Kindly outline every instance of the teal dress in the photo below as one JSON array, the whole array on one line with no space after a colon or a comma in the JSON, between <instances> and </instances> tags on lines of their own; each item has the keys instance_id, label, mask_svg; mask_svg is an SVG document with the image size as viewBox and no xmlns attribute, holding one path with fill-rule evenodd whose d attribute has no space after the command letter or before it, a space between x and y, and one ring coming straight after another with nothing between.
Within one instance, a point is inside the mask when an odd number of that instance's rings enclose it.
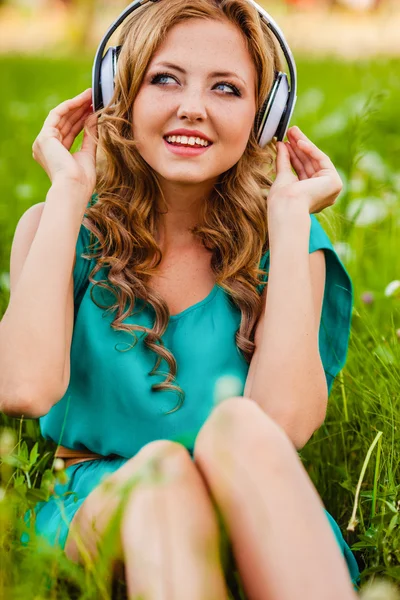
<instances>
[{"instance_id":1,"label":"teal dress","mask_svg":"<svg viewBox=\"0 0 400 600\"><path fill-rule=\"evenodd\" d=\"M165 380L163 375L148 375L155 365L155 354L147 349L143 342L143 335L139 330L137 344L131 348L132 336L125 332L115 331L110 327L113 316L97 306L91 299L88 278L94 263L81 257L89 243L89 232L82 224L76 246L77 258L73 274L75 311L73 336L71 347L71 372L69 386L63 398L44 416L39 419L42 437L72 449L90 450L106 457L72 465L66 469L69 479L67 484L55 486L55 495L46 502L39 502L35 507L36 518L35 531L52 543L64 548L71 519L90 492L108 475L120 467L146 444L157 439L173 440L184 444L192 454L196 435L210 414L217 399L218 380L225 376L233 377L237 385L233 395L242 395L249 367L235 345L235 333L239 327L241 314L221 287L215 285L207 297L178 314L171 316L163 338L164 345L173 352L178 365L177 382L185 392L185 400L180 409L167 415L178 403L176 392L152 392L151 385ZM351 280L322 227L315 216L311 215L309 253L324 248L327 271L319 337L319 347L329 392L336 376L345 363L350 329L353 297ZM357 564L335 521L326 513L349 569L350 576L355 584L359 576ZM154 310L138 299L138 306L144 309L124 321L152 328L154 320ZM99 304L108 305L116 301L108 290L96 288L93 295ZM268 271L270 255L268 251L262 258L260 267ZM95 276L95 280L106 279L106 274L102 268ZM73 493L63 497L64 492L75 492L79 501L74 502ZM158 370L168 371L163 360ZM22 543L29 539L28 534L23 534ZM24 520L29 522L29 510Z\"/></svg>"}]
</instances>

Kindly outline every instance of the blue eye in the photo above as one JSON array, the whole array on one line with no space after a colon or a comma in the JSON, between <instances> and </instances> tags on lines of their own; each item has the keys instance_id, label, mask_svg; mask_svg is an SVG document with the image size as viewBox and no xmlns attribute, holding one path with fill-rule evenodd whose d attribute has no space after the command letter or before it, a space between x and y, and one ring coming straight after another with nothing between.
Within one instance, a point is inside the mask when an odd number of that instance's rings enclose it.
<instances>
[{"instance_id":1,"label":"blue eye","mask_svg":"<svg viewBox=\"0 0 400 600\"><path fill-rule=\"evenodd\" d=\"M241 94L237 87L227 82L219 82L219 83L215 85L220 86L225 86L229 87L233 90L233 94L239 96L241 96ZM231 94L232 96L232 93Z\"/></svg>"},{"instance_id":2,"label":"blue eye","mask_svg":"<svg viewBox=\"0 0 400 600\"><path fill-rule=\"evenodd\" d=\"M176 83L176 79L168 73L157 73L152 77L150 82L151 84L168 85L167 83L160 81L163 79L169 79L167 78L173 79ZM222 86L228 87L232 89L232 92L222 92L226 95L235 95L240 97L241 93L236 86L230 83L224 81L217 83L215 87Z\"/></svg>"},{"instance_id":3,"label":"blue eye","mask_svg":"<svg viewBox=\"0 0 400 600\"><path fill-rule=\"evenodd\" d=\"M159 73L152 77L151 82L152 84L159 83L162 85L166 85L165 83L161 83L160 80L160 79L165 78L171 78L175 79L172 76L166 73Z\"/></svg>"}]
</instances>

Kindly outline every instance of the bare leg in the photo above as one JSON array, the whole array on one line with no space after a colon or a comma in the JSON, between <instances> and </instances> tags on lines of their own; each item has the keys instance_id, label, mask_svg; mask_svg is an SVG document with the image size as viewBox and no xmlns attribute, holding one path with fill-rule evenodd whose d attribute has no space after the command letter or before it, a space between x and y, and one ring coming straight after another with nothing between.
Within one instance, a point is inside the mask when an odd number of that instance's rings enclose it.
<instances>
[{"instance_id":1,"label":"bare leg","mask_svg":"<svg viewBox=\"0 0 400 600\"><path fill-rule=\"evenodd\" d=\"M126 578L130 600L227 600L226 586L219 555L219 533L216 515L202 478L186 449L178 444L169 443L167 452L163 451L154 462L154 469L148 468L147 481L141 482L131 495L123 514L121 538L125 560Z\"/></svg>"},{"instance_id":2,"label":"bare leg","mask_svg":"<svg viewBox=\"0 0 400 600\"><path fill-rule=\"evenodd\" d=\"M157 440L146 445L139 452L92 491L78 510L71 525L65 548L66 555L75 562L83 563L85 554L98 564L109 547L108 531L117 512L122 509L122 517L117 529L118 539L115 547L112 551L113 558L110 576L125 577L130 599L143 600L227 600L225 580L219 553L219 532L216 514L203 480L188 452L182 445L165 440ZM159 468L158 475L153 473L150 465L155 460ZM135 487L129 488L131 481L136 482ZM128 489L123 492L122 488L128 485ZM81 543L84 551L81 555Z\"/></svg>"},{"instance_id":3,"label":"bare leg","mask_svg":"<svg viewBox=\"0 0 400 600\"><path fill-rule=\"evenodd\" d=\"M291 442L281 428L253 401L244 397L235 397L224 401L215 409L200 431L196 441L195 459L225 520L236 560L249 600L352 600L356 598L346 565L324 512L322 503Z\"/></svg>"}]
</instances>

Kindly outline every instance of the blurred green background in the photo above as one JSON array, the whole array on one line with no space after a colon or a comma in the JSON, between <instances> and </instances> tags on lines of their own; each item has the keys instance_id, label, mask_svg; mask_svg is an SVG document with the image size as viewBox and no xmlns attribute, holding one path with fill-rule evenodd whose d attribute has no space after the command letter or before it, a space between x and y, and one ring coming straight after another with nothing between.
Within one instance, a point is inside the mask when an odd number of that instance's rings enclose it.
<instances>
[{"instance_id":1,"label":"blurred green background","mask_svg":"<svg viewBox=\"0 0 400 600\"><path fill-rule=\"evenodd\" d=\"M329 512L336 518L359 561L363 583L382 575L386 581L400 582L400 452L399 448L400 342L400 128L398 111L400 92L400 61L395 40L389 44L394 25L400 22L400 16L394 3L388 2L362 10L351 10L345 2L315 4L311 1L302 3L263 2L264 7L275 15L296 55L299 85L297 106L292 120L332 159L345 183L338 202L318 216L353 279L355 299L351 337L347 364L333 386L326 421L300 454ZM31 204L44 201L50 184L46 175L32 157L32 144L51 108L91 86L91 70L95 47L105 29L126 3L79 2L0 3L0 78L4 84L0 110L0 318L9 302L9 264L11 244L18 220ZM36 565L33 569L33 554L18 547L21 513L38 499L33 489L45 489L43 473L47 470L54 478L59 476L51 469L54 446L40 438L37 420L23 421L0 415L0 443L1 471L0 504L3 508L2 560L9 567L0 574L1 597L26 597L26 586L45 595L42 578L54 568L48 554L35 555ZM51 30L46 41L40 34L45 14L50 23L64 23L63 28ZM64 566L63 576L74 580L79 589L82 580ZM354 509L358 521L353 531L346 530ZM37 41L33 48L26 47L29 39ZM30 452L37 441L38 456ZM91 597L97 598L95 580ZM20 48L14 38L19 31ZM40 457L47 457L36 470ZM325 22L326 35L319 31ZM301 23L308 35L301 35ZM350 31L347 41L341 34ZM313 22L318 24L318 31L313 31Z\"/></svg>"}]
</instances>

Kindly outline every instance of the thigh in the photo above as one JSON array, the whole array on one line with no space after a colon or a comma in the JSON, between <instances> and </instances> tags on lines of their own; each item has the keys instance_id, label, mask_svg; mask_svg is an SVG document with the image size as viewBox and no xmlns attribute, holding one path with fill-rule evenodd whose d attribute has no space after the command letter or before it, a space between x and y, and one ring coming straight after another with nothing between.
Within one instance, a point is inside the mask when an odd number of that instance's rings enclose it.
<instances>
[{"instance_id":1,"label":"thigh","mask_svg":"<svg viewBox=\"0 0 400 600\"><path fill-rule=\"evenodd\" d=\"M134 456L101 482L85 499L75 514L71 522L65 546L65 552L68 558L77 563L83 563L87 555L94 561L98 555L98 545L101 546L110 524L123 504L128 498L133 487L140 481L144 481L148 476L152 477L156 474L158 469L168 472L168 458L173 456L175 464L179 470L183 471L196 468L186 448L180 444L166 440L156 440L146 445ZM117 525L113 563L118 572L121 572L123 557L120 532Z\"/></svg>"},{"instance_id":2,"label":"thigh","mask_svg":"<svg viewBox=\"0 0 400 600\"><path fill-rule=\"evenodd\" d=\"M327 539L326 517L327 518L348 568L353 584L357 585L359 574L357 563L336 522L324 509L323 504L291 441L285 433L254 401L244 397L233 397L220 403L204 424L196 439L194 454L196 461L231 528L231 535L248 510L250 520L257 519L253 529L256 533L266 531L271 539L274 531L277 542L274 551L278 549L281 539L286 546L290 539L294 542L314 539L316 548ZM250 528L248 524L244 529L245 533L238 547L243 552ZM321 556L327 550L323 546ZM250 557L251 547L246 554ZM312 529L314 538L310 537Z\"/></svg>"}]
</instances>

